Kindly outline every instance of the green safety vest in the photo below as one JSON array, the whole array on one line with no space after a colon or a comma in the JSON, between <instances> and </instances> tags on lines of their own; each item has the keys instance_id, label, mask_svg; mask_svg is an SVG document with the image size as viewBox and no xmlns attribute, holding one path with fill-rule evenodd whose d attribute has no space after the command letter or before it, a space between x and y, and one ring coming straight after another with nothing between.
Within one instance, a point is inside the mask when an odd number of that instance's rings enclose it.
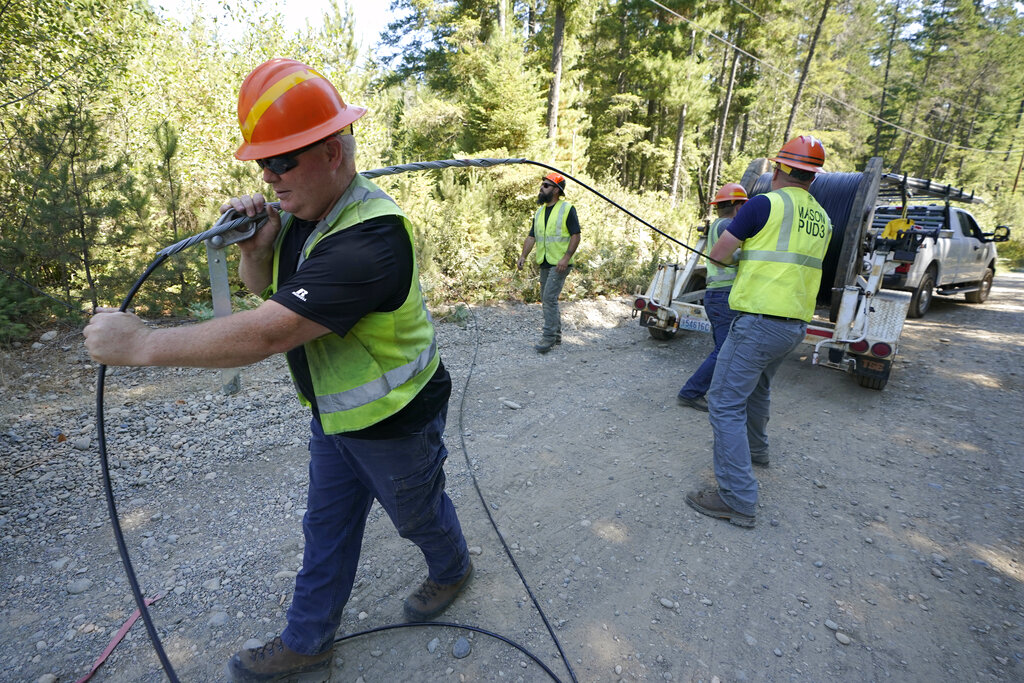
<instances>
[{"instance_id":1,"label":"green safety vest","mask_svg":"<svg viewBox=\"0 0 1024 683\"><path fill-rule=\"evenodd\" d=\"M544 217L547 206L540 206L534 218L534 235L536 246L536 263L543 264L546 260L553 265L557 265L558 261L566 254L570 238L566 223L571 204L560 198L553 206L548 219L545 224ZM569 264L575 263L575 254L570 259Z\"/></svg>"},{"instance_id":2,"label":"green safety vest","mask_svg":"<svg viewBox=\"0 0 1024 683\"><path fill-rule=\"evenodd\" d=\"M706 258L707 275L706 280L706 289L710 289L731 287L735 278L737 270L735 266L723 267ZM713 222L708 231L706 251L710 252L721 235L731 222L733 218L718 218Z\"/></svg>"},{"instance_id":3,"label":"green safety vest","mask_svg":"<svg viewBox=\"0 0 1024 683\"><path fill-rule=\"evenodd\" d=\"M734 310L810 321L813 316L816 298L820 283L822 263L832 232L830 218L810 193L801 188L786 187L766 194L771 203L769 218L762 229L743 243L735 281L730 294L729 305Z\"/></svg>"},{"instance_id":4,"label":"green safety vest","mask_svg":"<svg viewBox=\"0 0 1024 683\"><path fill-rule=\"evenodd\" d=\"M333 434L358 430L377 423L404 408L431 379L440 361L434 329L421 292L414 249L412 277L408 294L403 304L393 312L371 312L359 320L344 337L331 333L306 343L305 348L319 415L324 433ZM303 246L298 267L304 262L319 241L370 219L391 215L400 217L412 246L413 232L411 223L391 197L373 183L357 174L349 187L324 219L320 221ZM277 292L280 249L293 218L292 214L282 213L283 226L275 244L271 292ZM299 392L299 400L309 408L311 402Z\"/></svg>"}]
</instances>

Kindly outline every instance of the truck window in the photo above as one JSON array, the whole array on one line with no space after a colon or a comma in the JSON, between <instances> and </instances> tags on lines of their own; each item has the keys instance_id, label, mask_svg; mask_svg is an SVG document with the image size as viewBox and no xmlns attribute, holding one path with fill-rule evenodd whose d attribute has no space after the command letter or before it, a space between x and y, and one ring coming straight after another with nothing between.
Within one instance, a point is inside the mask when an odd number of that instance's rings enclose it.
<instances>
[{"instance_id":1,"label":"truck window","mask_svg":"<svg viewBox=\"0 0 1024 683\"><path fill-rule=\"evenodd\" d=\"M982 239L981 232L976 222L972 216L966 212L958 211L960 227L961 232L964 236L978 239Z\"/></svg>"}]
</instances>

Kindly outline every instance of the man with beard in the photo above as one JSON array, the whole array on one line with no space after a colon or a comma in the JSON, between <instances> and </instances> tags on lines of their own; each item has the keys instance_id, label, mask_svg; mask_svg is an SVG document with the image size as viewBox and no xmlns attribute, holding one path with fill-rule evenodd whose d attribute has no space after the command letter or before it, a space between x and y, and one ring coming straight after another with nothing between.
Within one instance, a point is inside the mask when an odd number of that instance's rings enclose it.
<instances>
[{"instance_id":1,"label":"man with beard","mask_svg":"<svg viewBox=\"0 0 1024 683\"><path fill-rule=\"evenodd\" d=\"M517 263L517 269L521 270L530 251L537 245L535 259L540 268L541 295L544 318L541 341L533 347L538 353L545 354L561 341L561 328L558 300L566 278L574 261L573 257L580 241L580 230L576 209L564 199L566 179L559 173L551 172L542 179L537 201L540 206L535 215L529 234L524 243L522 252Z\"/></svg>"}]
</instances>

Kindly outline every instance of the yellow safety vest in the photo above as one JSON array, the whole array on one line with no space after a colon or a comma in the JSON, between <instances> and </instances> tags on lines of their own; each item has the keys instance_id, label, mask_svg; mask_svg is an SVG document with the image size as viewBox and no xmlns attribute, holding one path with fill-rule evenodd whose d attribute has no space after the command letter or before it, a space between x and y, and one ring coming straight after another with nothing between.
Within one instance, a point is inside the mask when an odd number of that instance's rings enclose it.
<instances>
[{"instance_id":1,"label":"yellow safety vest","mask_svg":"<svg viewBox=\"0 0 1024 683\"><path fill-rule=\"evenodd\" d=\"M358 430L377 423L404 408L431 379L440 361L433 325L420 290L414 246L413 269L408 295L402 305L395 311L369 313L362 318L342 337L332 333L306 343L305 348L318 411L324 433L333 434ZM414 245L412 224L384 190L357 174L349 187L324 220L320 221L303 246L299 262L300 267L320 240L371 219L391 215L400 217L412 246ZM292 214L284 213L282 229L275 244L272 291L277 292L280 251L284 236L293 221ZM299 392L299 400L308 407L312 404Z\"/></svg>"},{"instance_id":2,"label":"yellow safety vest","mask_svg":"<svg viewBox=\"0 0 1024 683\"><path fill-rule=\"evenodd\" d=\"M810 193L801 188L786 187L766 194L771 203L769 218L762 229L743 243L735 281L730 294L729 305L734 310L810 321L813 316L816 298L820 283L822 263L832 232L830 218Z\"/></svg>"},{"instance_id":3,"label":"yellow safety vest","mask_svg":"<svg viewBox=\"0 0 1024 683\"><path fill-rule=\"evenodd\" d=\"M723 267L706 258L707 275L706 280L706 289L731 287L735 279L737 270L735 266ZM706 247L707 254L711 251L723 232L731 222L733 218L718 218L713 222L708 231Z\"/></svg>"},{"instance_id":4,"label":"yellow safety vest","mask_svg":"<svg viewBox=\"0 0 1024 683\"><path fill-rule=\"evenodd\" d=\"M566 222L571 205L563 199L559 199L553 206L548 219L545 224L544 216L547 206L540 206L534 218L534 235L536 246L536 264L542 264L546 261L555 266L567 252L570 238ZM569 264L575 263L575 254L570 259Z\"/></svg>"}]
</instances>

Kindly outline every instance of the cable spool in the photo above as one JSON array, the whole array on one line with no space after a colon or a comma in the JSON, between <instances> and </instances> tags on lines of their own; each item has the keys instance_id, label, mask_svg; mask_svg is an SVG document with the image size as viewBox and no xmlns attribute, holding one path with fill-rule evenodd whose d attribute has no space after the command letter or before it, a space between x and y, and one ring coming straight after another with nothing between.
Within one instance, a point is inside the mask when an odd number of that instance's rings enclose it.
<instances>
[{"instance_id":1,"label":"cable spool","mask_svg":"<svg viewBox=\"0 0 1024 683\"><path fill-rule=\"evenodd\" d=\"M822 173L816 177L810 188L810 193L826 211L832 224L833 232L823 263L821 280L817 300L820 305L832 305L833 288L842 288L852 283L859 271L858 265L862 255L864 232L871 221L880 178L881 158L872 158L867 165L864 172L844 173ZM772 172L761 174L755 181L749 194L753 196L770 192Z\"/></svg>"}]
</instances>

